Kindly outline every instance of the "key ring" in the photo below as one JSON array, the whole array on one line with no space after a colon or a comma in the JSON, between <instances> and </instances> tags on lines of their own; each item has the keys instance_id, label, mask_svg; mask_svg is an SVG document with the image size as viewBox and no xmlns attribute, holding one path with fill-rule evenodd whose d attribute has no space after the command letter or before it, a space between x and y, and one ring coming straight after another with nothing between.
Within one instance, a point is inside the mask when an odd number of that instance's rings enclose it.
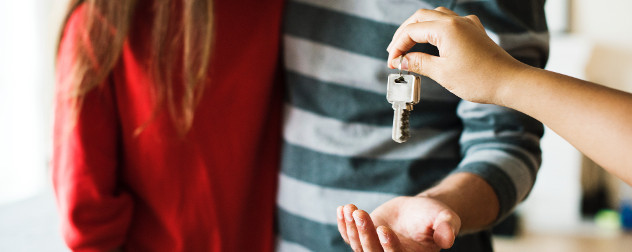
<instances>
[{"instance_id":1,"label":"key ring","mask_svg":"<svg viewBox=\"0 0 632 252\"><path fill-rule=\"evenodd\" d=\"M400 58L398 67L400 78L402 75L402 62L404 58L405 53L401 55L400 54Z\"/></svg>"}]
</instances>

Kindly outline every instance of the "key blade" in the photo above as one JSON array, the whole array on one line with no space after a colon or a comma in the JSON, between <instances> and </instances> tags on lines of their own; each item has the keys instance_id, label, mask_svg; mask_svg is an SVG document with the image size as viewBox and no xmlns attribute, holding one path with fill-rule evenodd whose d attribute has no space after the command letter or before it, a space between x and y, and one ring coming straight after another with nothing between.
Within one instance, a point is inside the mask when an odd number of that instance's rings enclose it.
<instances>
[{"instance_id":1,"label":"key blade","mask_svg":"<svg viewBox=\"0 0 632 252\"><path fill-rule=\"evenodd\" d=\"M394 102L393 105L394 113L392 134L392 138L395 142L399 143L403 143L407 141L410 137L409 126L409 121L410 111L406 110L407 106L406 103L400 102Z\"/></svg>"}]
</instances>

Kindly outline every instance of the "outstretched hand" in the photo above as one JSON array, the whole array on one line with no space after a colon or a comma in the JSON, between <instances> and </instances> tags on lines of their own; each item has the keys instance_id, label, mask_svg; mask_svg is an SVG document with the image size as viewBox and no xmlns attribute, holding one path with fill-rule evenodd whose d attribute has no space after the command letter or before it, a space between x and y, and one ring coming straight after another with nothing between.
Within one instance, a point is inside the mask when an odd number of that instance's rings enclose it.
<instances>
[{"instance_id":1,"label":"outstretched hand","mask_svg":"<svg viewBox=\"0 0 632 252\"><path fill-rule=\"evenodd\" d=\"M454 12L443 7L439 7L434 10L420 9L400 26L387 49L389 53L388 65L391 69L399 65L398 56L405 54L405 58L402 62L402 69L418 73L431 78L459 97L473 102L502 104L500 95L505 85L510 85L512 75L529 67L513 58L487 36L486 32L478 17L471 15L463 17L459 16ZM417 43L429 43L438 47L440 57L418 52L405 53Z\"/></svg>"},{"instance_id":2,"label":"outstretched hand","mask_svg":"<svg viewBox=\"0 0 632 252\"><path fill-rule=\"evenodd\" d=\"M446 205L439 201L431 198L422 196L406 197L402 196L393 199L383 204L373 211L370 215L363 210L358 210L356 206L350 204L337 208L337 220L339 232L345 241L351 246L354 251L363 251L367 252L380 251L438 251L452 246L461 226L461 221L457 214Z\"/></svg>"}]
</instances>

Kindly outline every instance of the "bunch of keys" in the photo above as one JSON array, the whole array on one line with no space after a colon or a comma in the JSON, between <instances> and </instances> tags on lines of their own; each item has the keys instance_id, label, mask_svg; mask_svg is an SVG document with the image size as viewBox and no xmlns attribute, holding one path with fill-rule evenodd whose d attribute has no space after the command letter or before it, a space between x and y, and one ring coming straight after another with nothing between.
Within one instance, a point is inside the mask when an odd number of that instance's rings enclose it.
<instances>
[{"instance_id":1,"label":"bunch of keys","mask_svg":"<svg viewBox=\"0 0 632 252\"><path fill-rule=\"evenodd\" d=\"M420 77L412 75L408 72L407 74L402 74L401 63L403 59L404 55L400 55L399 74L391 74L388 76L387 89L387 93L386 97L388 102L391 103L394 110L392 138L395 142L400 143L406 142L410 137L409 125L410 113L413 109L413 105L417 104L420 99Z\"/></svg>"}]
</instances>

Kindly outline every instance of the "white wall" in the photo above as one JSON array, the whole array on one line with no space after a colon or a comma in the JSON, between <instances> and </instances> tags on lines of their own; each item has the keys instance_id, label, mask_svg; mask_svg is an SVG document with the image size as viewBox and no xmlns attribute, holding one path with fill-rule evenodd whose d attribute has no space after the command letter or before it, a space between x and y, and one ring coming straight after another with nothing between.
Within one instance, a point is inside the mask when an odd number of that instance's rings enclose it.
<instances>
[{"instance_id":1,"label":"white wall","mask_svg":"<svg viewBox=\"0 0 632 252\"><path fill-rule=\"evenodd\" d=\"M0 2L0 92L0 205L26 198L41 192L47 187L50 180L47 171L51 145L50 140L52 112L52 98L54 67L53 63L58 23L66 1L32 0L11 1L4 0Z\"/></svg>"},{"instance_id":2,"label":"white wall","mask_svg":"<svg viewBox=\"0 0 632 252\"><path fill-rule=\"evenodd\" d=\"M632 92L632 15L629 14L632 9L632 1L624 0L572 0L571 25L571 30L573 33L591 40L595 42L595 49L589 65L587 69L587 76L588 80L619 89Z\"/></svg>"},{"instance_id":3,"label":"white wall","mask_svg":"<svg viewBox=\"0 0 632 252\"><path fill-rule=\"evenodd\" d=\"M543 161L534 187L529 197L518 209L523 219L524 227L527 232L549 233L559 233L574 234L581 225L581 218L579 210L580 205L581 189L580 181L581 177L581 153L566 141L550 129L546 128L541 143ZM556 34L551 37L550 56L546 69L582 79L586 78L585 69L590 59L593 45L588 39L566 34Z\"/></svg>"},{"instance_id":4,"label":"white wall","mask_svg":"<svg viewBox=\"0 0 632 252\"><path fill-rule=\"evenodd\" d=\"M586 70L587 80L632 93L632 16L629 12L632 8L632 1L626 0L602 0L598 1L584 0L573 0L571 29L573 33L595 42L595 47L592 56ZM620 180L611 176L609 188L616 194L614 199L632 198L632 188Z\"/></svg>"},{"instance_id":5,"label":"white wall","mask_svg":"<svg viewBox=\"0 0 632 252\"><path fill-rule=\"evenodd\" d=\"M626 91L632 92L632 15L628 14L632 7L632 1L622 0L547 0L547 19L553 32L551 39L551 54L547 69ZM548 128L542 140L543 163L531 196L518 208L524 219L525 228L527 232L576 234L586 232L586 223L582 221L579 210L581 188L580 184L581 172L581 153ZM565 34L559 33L565 19L569 20L568 27L571 33ZM569 12L565 13L560 7L565 2L569 4ZM612 186L629 189L628 185ZM615 178L615 183L620 182Z\"/></svg>"}]
</instances>

